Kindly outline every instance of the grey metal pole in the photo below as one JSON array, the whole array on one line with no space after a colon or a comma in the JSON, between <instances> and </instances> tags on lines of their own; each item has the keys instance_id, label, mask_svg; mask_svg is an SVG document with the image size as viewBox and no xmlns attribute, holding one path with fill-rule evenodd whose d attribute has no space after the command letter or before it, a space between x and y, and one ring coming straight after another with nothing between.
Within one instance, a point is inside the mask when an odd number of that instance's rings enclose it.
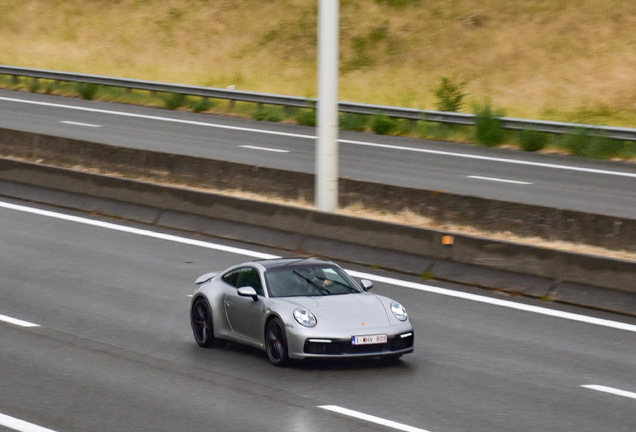
<instances>
[{"instance_id":1,"label":"grey metal pole","mask_svg":"<svg viewBox=\"0 0 636 432\"><path fill-rule=\"evenodd\" d=\"M339 0L319 0L318 47L318 87L317 124L318 134L316 152L316 164L315 203L318 210L329 212L335 212L338 207L338 85L339 27Z\"/></svg>"}]
</instances>

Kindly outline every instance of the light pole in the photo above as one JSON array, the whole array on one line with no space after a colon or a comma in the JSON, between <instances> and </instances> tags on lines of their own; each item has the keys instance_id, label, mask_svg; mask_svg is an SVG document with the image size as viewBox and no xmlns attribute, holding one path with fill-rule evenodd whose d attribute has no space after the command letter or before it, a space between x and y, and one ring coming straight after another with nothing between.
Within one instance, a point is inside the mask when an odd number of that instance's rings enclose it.
<instances>
[{"instance_id":1,"label":"light pole","mask_svg":"<svg viewBox=\"0 0 636 432\"><path fill-rule=\"evenodd\" d=\"M339 0L319 0L318 17L318 88L317 123L318 135L316 149L316 166L315 203L318 210L329 212L335 212L338 207L338 85L339 27Z\"/></svg>"}]
</instances>

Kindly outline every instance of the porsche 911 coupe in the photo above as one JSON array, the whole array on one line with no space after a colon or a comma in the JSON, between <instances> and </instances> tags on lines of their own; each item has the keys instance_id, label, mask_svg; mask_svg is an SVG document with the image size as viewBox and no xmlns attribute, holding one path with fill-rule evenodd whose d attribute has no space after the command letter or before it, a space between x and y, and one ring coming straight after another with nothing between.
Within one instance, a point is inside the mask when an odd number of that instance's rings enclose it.
<instances>
[{"instance_id":1,"label":"porsche 911 coupe","mask_svg":"<svg viewBox=\"0 0 636 432\"><path fill-rule=\"evenodd\" d=\"M294 360L313 358L340 358L378 356L385 359L394 359L413 351L414 331L406 311L401 304L386 297L369 293L373 285L369 280L354 281L345 270L332 261L316 258L283 258L253 261L233 266L223 271L204 274L196 280L196 288L191 302L190 320L195 340L200 347L211 347L227 340L245 344L265 350L273 365L283 366Z\"/></svg>"}]
</instances>

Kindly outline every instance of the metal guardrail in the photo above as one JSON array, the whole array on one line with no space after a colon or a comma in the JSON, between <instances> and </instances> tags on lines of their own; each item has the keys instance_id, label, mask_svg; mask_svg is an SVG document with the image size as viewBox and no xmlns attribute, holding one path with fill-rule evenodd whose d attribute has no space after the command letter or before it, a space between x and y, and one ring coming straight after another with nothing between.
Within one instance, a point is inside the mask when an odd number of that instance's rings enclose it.
<instances>
[{"instance_id":1,"label":"metal guardrail","mask_svg":"<svg viewBox=\"0 0 636 432\"><path fill-rule=\"evenodd\" d=\"M0 65L0 75L9 75L15 77L28 77L36 79L46 79L67 82L88 83L107 86L156 92L174 93L209 98L297 108L315 108L318 104L317 99L205 87L164 83L132 79L117 78L104 76L32 69ZM339 102L339 112L369 115L379 114L394 118L412 120L421 120L440 123L475 126L476 116L472 114L448 112L345 102ZM501 124L504 129L519 130L535 130L541 132L555 134L565 134L576 130L585 129L589 135L600 136L623 141L636 141L636 129L628 128L547 121L501 117Z\"/></svg>"}]
</instances>

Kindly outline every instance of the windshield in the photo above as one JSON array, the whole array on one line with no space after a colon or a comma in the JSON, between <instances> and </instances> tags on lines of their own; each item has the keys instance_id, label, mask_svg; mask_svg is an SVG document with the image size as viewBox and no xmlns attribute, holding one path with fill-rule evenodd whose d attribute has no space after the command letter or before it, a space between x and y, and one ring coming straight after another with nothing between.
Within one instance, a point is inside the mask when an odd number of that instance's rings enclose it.
<instances>
[{"instance_id":1,"label":"windshield","mask_svg":"<svg viewBox=\"0 0 636 432\"><path fill-rule=\"evenodd\" d=\"M357 284L341 268L327 265L291 265L268 270L265 274L265 277L270 297L315 296L332 295L352 293L357 293L361 291Z\"/></svg>"}]
</instances>

